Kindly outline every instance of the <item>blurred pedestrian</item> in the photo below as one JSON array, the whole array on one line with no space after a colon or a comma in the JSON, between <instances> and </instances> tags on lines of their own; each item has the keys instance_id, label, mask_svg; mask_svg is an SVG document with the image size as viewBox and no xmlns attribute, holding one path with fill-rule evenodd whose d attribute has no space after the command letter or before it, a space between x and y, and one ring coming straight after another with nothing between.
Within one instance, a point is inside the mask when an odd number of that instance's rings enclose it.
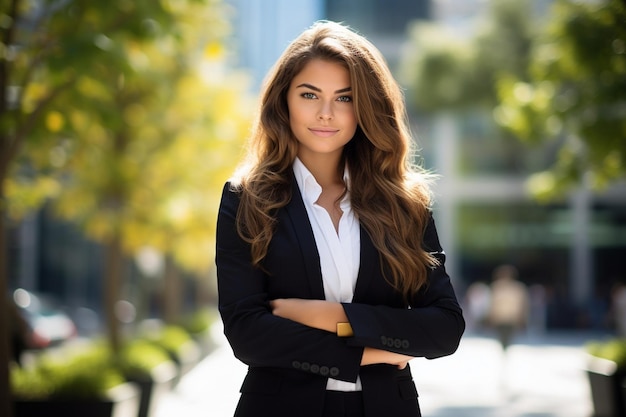
<instances>
[{"instance_id":1,"label":"blurred pedestrian","mask_svg":"<svg viewBox=\"0 0 626 417\"><path fill-rule=\"evenodd\" d=\"M513 265L501 265L494 270L493 275L493 280L491 286L491 304L489 316L489 323L496 332L497 337L503 350L506 352L517 332L527 325L529 301L526 286L518 280L518 271Z\"/></svg>"},{"instance_id":2,"label":"blurred pedestrian","mask_svg":"<svg viewBox=\"0 0 626 417\"><path fill-rule=\"evenodd\" d=\"M478 331L483 330L488 318L491 301L491 291L489 285L482 281L475 281L466 289L464 311L468 331Z\"/></svg>"},{"instance_id":3,"label":"blurred pedestrian","mask_svg":"<svg viewBox=\"0 0 626 417\"><path fill-rule=\"evenodd\" d=\"M415 357L436 358L454 353L464 329L463 315L444 265L445 258L430 210L429 177L425 171L409 165L413 157L402 94L379 51L368 41L345 26L331 22L318 22L294 40L275 64L263 90L259 117L252 135L248 161L224 189L218 217L216 258L220 309L226 335L237 357L249 366L235 416L421 416L408 361Z\"/></svg>"}]
</instances>

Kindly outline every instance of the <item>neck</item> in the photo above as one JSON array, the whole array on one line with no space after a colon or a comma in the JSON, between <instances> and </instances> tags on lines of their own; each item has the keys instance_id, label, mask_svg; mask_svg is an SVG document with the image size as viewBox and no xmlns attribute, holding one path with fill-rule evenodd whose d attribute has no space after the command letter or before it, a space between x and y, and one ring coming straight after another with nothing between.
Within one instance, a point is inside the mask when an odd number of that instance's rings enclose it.
<instances>
[{"instance_id":1,"label":"neck","mask_svg":"<svg viewBox=\"0 0 626 417\"><path fill-rule=\"evenodd\" d=\"M341 154L340 156L331 158L327 157L305 158L298 156L302 162L315 178L322 188L339 184L343 184L343 174L344 167L341 158Z\"/></svg>"}]
</instances>

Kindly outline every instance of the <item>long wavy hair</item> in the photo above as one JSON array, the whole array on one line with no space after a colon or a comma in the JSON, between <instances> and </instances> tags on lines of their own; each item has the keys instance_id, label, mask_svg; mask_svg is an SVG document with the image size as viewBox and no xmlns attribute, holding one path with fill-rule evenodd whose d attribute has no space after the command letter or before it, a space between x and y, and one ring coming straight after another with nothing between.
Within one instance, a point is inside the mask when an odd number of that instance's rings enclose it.
<instances>
[{"instance_id":1,"label":"long wavy hair","mask_svg":"<svg viewBox=\"0 0 626 417\"><path fill-rule=\"evenodd\" d=\"M430 215L429 173L413 164L413 142L409 133L403 95L380 52L366 39L342 24L321 20L304 32L289 45L268 75L265 81L256 122L250 138L248 157L240 167L232 183L241 196L237 220L238 234L251 245L252 262L256 267L261 267L274 231L277 211L291 200L293 165L298 149L298 143L290 128L287 94L291 81L311 60L318 59L339 63L349 71L355 112L358 125L355 135L345 147L343 157L350 170L349 196L353 210L362 226L368 233L381 256L385 278L407 299L426 283L428 269L437 265L437 259L423 247L423 234Z\"/></svg>"}]
</instances>

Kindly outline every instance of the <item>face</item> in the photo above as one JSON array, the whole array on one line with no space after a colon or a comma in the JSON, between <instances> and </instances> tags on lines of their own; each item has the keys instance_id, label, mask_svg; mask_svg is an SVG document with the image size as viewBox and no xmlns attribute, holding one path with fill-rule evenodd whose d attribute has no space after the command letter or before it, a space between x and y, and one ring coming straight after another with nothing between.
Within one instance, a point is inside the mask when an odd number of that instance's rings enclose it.
<instances>
[{"instance_id":1,"label":"face","mask_svg":"<svg viewBox=\"0 0 626 417\"><path fill-rule=\"evenodd\" d=\"M337 156L341 155L343 148L351 139L355 133L357 125L353 104L350 75L347 69L335 62L316 59L311 61L292 80L288 91L287 100L291 130L299 142L298 157L303 160L315 157L326 156Z\"/></svg>"}]
</instances>

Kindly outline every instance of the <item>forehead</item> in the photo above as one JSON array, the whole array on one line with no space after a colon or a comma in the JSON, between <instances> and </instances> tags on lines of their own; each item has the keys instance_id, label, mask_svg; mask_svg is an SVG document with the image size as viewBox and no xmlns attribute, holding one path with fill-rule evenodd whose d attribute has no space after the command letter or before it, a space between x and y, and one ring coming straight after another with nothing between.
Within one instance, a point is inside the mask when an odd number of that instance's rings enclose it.
<instances>
[{"instance_id":1,"label":"forehead","mask_svg":"<svg viewBox=\"0 0 626 417\"><path fill-rule=\"evenodd\" d=\"M346 67L341 63L333 61L318 59L313 59L304 65L304 66L294 77L291 83L292 86L296 86L300 83L305 82L320 87L323 85L332 85L341 84L341 88L349 87L351 83L350 74ZM313 83L315 83L321 84L319 85Z\"/></svg>"}]
</instances>

